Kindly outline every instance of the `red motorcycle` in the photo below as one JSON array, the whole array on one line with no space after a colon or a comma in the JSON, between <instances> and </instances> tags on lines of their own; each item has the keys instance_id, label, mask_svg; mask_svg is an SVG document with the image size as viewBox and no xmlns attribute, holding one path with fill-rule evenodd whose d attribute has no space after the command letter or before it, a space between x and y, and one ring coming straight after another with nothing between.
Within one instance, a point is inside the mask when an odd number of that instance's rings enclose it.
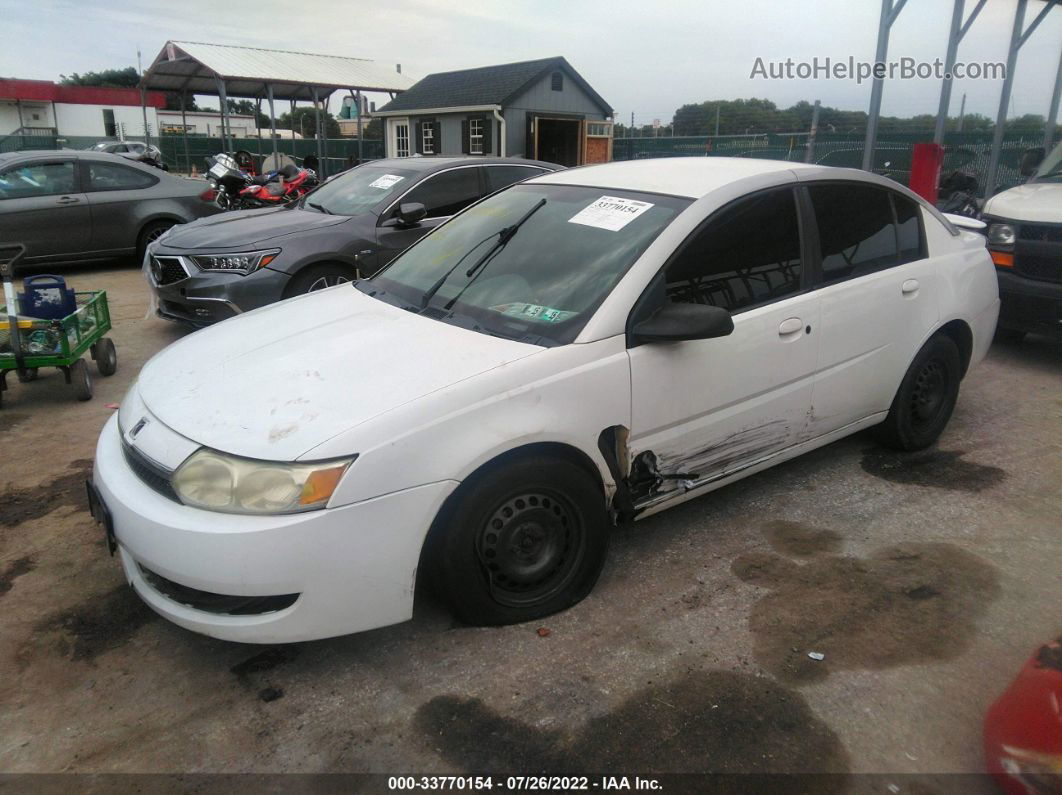
<instances>
[{"instance_id":1,"label":"red motorcycle","mask_svg":"<svg viewBox=\"0 0 1062 795\"><path fill-rule=\"evenodd\" d=\"M251 177L249 185L238 192L237 205L241 208L250 208L290 204L300 198L319 184L318 178L313 170L290 164L266 176Z\"/></svg>"}]
</instances>

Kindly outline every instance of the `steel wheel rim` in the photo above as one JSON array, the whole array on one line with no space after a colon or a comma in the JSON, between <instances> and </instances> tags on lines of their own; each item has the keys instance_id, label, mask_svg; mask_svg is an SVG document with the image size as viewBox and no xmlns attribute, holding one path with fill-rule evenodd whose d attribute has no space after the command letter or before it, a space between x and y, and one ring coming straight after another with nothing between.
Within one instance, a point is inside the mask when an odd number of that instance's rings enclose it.
<instances>
[{"instance_id":1,"label":"steel wheel rim","mask_svg":"<svg viewBox=\"0 0 1062 795\"><path fill-rule=\"evenodd\" d=\"M947 404L947 370L942 361L935 358L924 363L916 375L910 403L912 425L916 427L924 427L932 424L937 420Z\"/></svg>"},{"instance_id":2,"label":"steel wheel rim","mask_svg":"<svg viewBox=\"0 0 1062 795\"><path fill-rule=\"evenodd\" d=\"M337 275L330 275L320 277L311 283L307 291L310 292L321 290L341 284L350 282L349 278Z\"/></svg>"},{"instance_id":3,"label":"steel wheel rim","mask_svg":"<svg viewBox=\"0 0 1062 795\"><path fill-rule=\"evenodd\" d=\"M521 492L511 496L497 505L477 534L476 553L494 599L501 604L512 607L522 607L547 601L566 588L575 577L585 553L586 539L585 527L575 506L563 495L543 490Z\"/></svg>"}]
</instances>

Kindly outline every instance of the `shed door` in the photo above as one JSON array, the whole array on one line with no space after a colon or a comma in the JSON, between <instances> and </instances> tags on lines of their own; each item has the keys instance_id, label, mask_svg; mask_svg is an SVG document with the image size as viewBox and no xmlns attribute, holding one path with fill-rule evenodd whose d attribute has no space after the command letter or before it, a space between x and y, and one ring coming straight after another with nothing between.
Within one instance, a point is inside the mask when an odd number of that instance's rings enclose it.
<instances>
[{"instance_id":1,"label":"shed door","mask_svg":"<svg viewBox=\"0 0 1062 795\"><path fill-rule=\"evenodd\" d=\"M583 122L585 127L583 150L584 154L583 163L587 164L602 163L611 161L612 151L613 123L609 121L588 121Z\"/></svg>"}]
</instances>

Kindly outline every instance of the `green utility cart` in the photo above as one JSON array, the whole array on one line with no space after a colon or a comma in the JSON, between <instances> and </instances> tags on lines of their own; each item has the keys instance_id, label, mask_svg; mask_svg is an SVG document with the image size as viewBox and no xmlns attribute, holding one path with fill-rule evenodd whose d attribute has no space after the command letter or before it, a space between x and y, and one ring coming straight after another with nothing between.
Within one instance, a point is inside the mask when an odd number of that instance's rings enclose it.
<instances>
[{"instance_id":1,"label":"green utility cart","mask_svg":"<svg viewBox=\"0 0 1062 795\"><path fill-rule=\"evenodd\" d=\"M6 318L0 318L0 405L7 386L6 377L13 370L21 382L29 382L36 379L40 367L56 367L63 372L66 383L72 386L76 398L83 401L91 399L93 393L91 376L83 354L89 352L102 376L112 376L117 370L117 354L112 340L105 336L111 327L106 291L73 292L73 311L59 318L47 319L19 316L16 306L14 289L11 281L15 266L25 250L21 245L0 245L0 263L7 309Z\"/></svg>"}]
</instances>

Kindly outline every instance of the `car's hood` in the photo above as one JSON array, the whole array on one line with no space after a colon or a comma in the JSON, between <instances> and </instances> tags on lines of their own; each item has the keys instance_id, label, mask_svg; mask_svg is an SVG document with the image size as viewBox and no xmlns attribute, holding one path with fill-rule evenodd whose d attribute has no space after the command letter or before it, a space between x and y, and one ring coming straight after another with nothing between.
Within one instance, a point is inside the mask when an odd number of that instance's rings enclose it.
<instances>
[{"instance_id":1,"label":"car's hood","mask_svg":"<svg viewBox=\"0 0 1062 795\"><path fill-rule=\"evenodd\" d=\"M349 220L349 216L339 216L292 208L267 208L224 213L202 219L186 225L175 227L161 242L162 247L182 250L199 249L219 250L241 248L271 240L295 232L305 232L342 223Z\"/></svg>"},{"instance_id":2,"label":"car's hood","mask_svg":"<svg viewBox=\"0 0 1062 795\"><path fill-rule=\"evenodd\" d=\"M326 440L390 410L477 375L545 349L481 334L419 316L369 297L348 284L281 302L191 334L158 354L143 368L137 388L148 410L177 433L206 446L237 455L260 459L290 461L300 458Z\"/></svg>"},{"instance_id":3,"label":"car's hood","mask_svg":"<svg viewBox=\"0 0 1062 795\"><path fill-rule=\"evenodd\" d=\"M988 199L982 212L986 215L1010 220L1049 223L1062 223L1062 183L1041 182L1024 184L999 193Z\"/></svg>"}]
</instances>

